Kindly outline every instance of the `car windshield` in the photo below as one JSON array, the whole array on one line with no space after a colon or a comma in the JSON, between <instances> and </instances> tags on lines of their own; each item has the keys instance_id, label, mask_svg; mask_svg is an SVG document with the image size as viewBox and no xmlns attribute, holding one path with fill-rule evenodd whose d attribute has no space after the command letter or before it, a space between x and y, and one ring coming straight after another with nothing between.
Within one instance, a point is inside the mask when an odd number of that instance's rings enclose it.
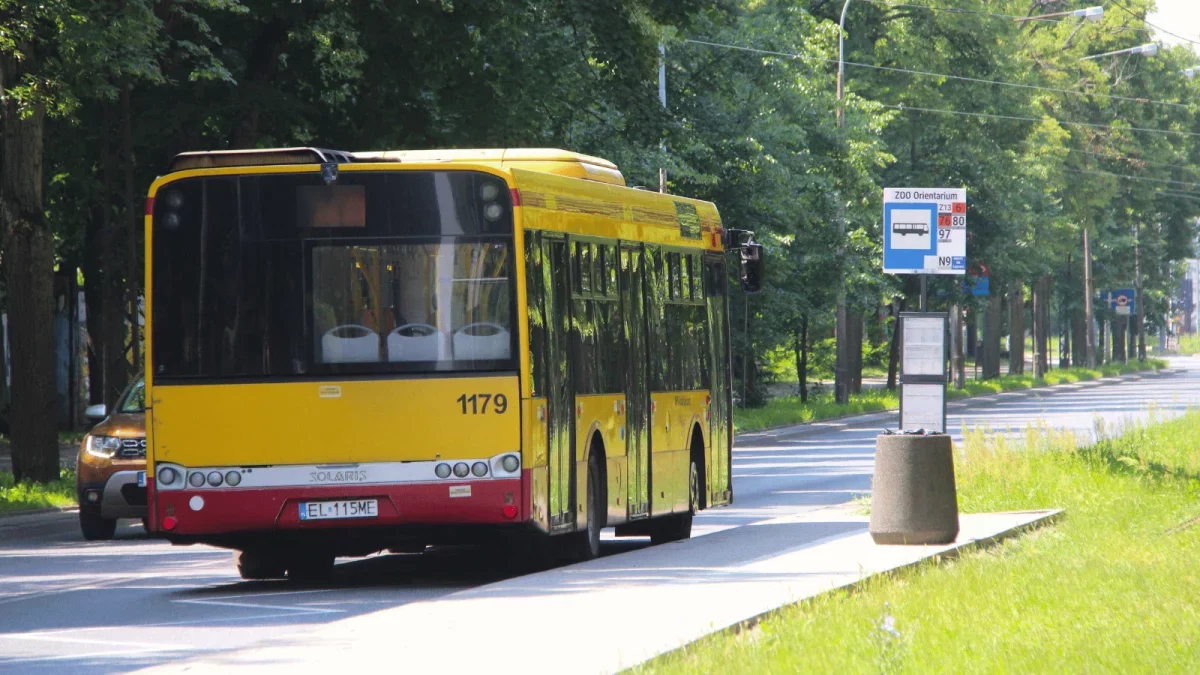
<instances>
[{"instance_id":1,"label":"car windshield","mask_svg":"<svg viewBox=\"0 0 1200 675\"><path fill-rule=\"evenodd\" d=\"M142 378L138 378L125 393L118 404L117 409L119 413L143 413L145 408L144 381Z\"/></svg>"}]
</instances>

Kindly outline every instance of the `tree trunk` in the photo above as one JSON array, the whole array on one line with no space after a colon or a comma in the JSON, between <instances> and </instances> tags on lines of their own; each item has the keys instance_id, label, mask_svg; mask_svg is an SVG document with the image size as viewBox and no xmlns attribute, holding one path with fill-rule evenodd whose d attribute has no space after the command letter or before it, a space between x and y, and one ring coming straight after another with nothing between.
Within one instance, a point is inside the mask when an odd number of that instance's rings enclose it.
<instances>
[{"instance_id":1,"label":"tree trunk","mask_svg":"<svg viewBox=\"0 0 1200 675\"><path fill-rule=\"evenodd\" d=\"M982 379L992 379L1000 376L1000 356L1002 312L1002 294L999 287L989 295L985 327L982 372Z\"/></svg>"},{"instance_id":2,"label":"tree trunk","mask_svg":"<svg viewBox=\"0 0 1200 675\"><path fill-rule=\"evenodd\" d=\"M965 358L963 348L963 322L961 305L955 303L950 306L949 328L951 333L950 338L950 358L951 378L955 389L962 390L965 385Z\"/></svg>"},{"instance_id":3,"label":"tree trunk","mask_svg":"<svg viewBox=\"0 0 1200 675\"><path fill-rule=\"evenodd\" d=\"M1098 332L1096 358L1096 365L1099 366L1109 361L1108 352L1108 341L1106 327L1108 322L1104 321L1098 321Z\"/></svg>"},{"instance_id":4,"label":"tree trunk","mask_svg":"<svg viewBox=\"0 0 1200 675\"><path fill-rule=\"evenodd\" d=\"M1023 281L1017 280L1011 283L1009 294L1009 336L1010 340L1009 359L1009 374L1016 375L1024 374L1025 307Z\"/></svg>"},{"instance_id":5,"label":"tree trunk","mask_svg":"<svg viewBox=\"0 0 1200 675\"><path fill-rule=\"evenodd\" d=\"M1112 321L1113 345L1113 352L1112 361L1122 363L1126 362L1126 327L1128 323L1128 316L1119 316Z\"/></svg>"},{"instance_id":6,"label":"tree trunk","mask_svg":"<svg viewBox=\"0 0 1200 675\"><path fill-rule=\"evenodd\" d=\"M1071 317L1072 347L1072 363L1077 367L1084 367L1087 363L1087 339L1084 318L1081 314Z\"/></svg>"},{"instance_id":7,"label":"tree trunk","mask_svg":"<svg viewBox=\"0 0 1200 675\"><path fill-rule=\"evenodd\" d=\"M808 359L810 351L809 340L809 323L808 314L802 315L801 330L798 343L797 368L799 393L802 403L808 402L808 384L807 373Z\"/></svg>"},{"instance_id":8,"label":"tree trunk","mask_svg":"<svg viewBox=\"0 0 1200 675\"><path fill-rule=\"evenodd\" d=\"M1050 278L1046 276L1037 281L1033 290L1033 353L1034 378L1042 378L1046 374L1049 364L1049 357L1048 353L1050 328L1048 324L1049 320L1049 310L1048 312Z\"/></svg>"},{"instance_id":9,"label":"tree trunk","mask_svg":"<svg viewBox=\"0 0 1200 675\"><path fill-rule=\"evenodd\" d=\"M140 281L144 275L139 252L139 231L144 223L144 210L136 198L135 177L135 159L132 127L131 86L129 82L124 82L120 95L122 139L123 190L124 194L127 256L124 273L125 283L125 301L122 306L128 306L131 371L135 373L141 369L141 347L139 299L141 291Z\"/></svg>"},{"instance_id":10,"label":"tree trunk","mask_svg":"<svg viewBox=\"0 0 1200 675\"><path fill-rule=\"evenodd\" d=\"M897 387L897 381L899 358L899 347L900 329L899 314L904 311L906 305L906 301L903 297L893 302L893 315L894 317L892 335L890 341L888 371L886 388L890 391L895 391Z\"/></svg>"},{"instance_id":11,"label":"tree trunk","mask_svg":"<svg viewBox=\"0 0 1200 675\"><path fill-rule=\"evenodd\" d=\"M846 329L848 341L848 383L850 393L855 394L862 392L863 344L863 316L861 312L856 310L849 310L847 314Z\"/></svg>"},{"instance_id":12,"label":"tree trunk","mask_svg":"<svg viewBox=\"0 0 1200 675\"><path fill-rule=\"evenodd\" d=\"M56 422L55 361L53 322L53 288L54 238L44 219L43 194L43 139L45 111L41 102L22 107L10 93L4 97L0 124L4 125L0 145L0 230L3 234L3 255L7 284L8 318L12 371L10 434L14 477L18 480L53 481L59 476ZM38 70L34 45L18 45L24 57L16 60L11 53L0 53L0 92L7 92Z\"/></svg>"}]
</instances>

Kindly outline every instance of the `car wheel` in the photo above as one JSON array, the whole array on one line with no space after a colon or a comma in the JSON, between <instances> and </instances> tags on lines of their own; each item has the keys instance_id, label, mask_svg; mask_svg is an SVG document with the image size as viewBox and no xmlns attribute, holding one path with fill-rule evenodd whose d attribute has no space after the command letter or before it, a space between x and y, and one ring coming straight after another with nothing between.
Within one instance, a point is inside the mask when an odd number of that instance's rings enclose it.
<instances>
[{"instance_id":1,"label":"car wheel","mask_svg":"<svg viewBox=\"0 0 1200 675\"><path fill-rule=\"evenodd\" d=\"M238 571L242 579L249 580L280 579L286 577L286 567L284 562L278 555L262 551L238 551L234 555Z\"/></svg>"},{"instance_id":2,"label":"car wheel","mask_svg":"<svg viewBox=\"0 0 1200 675\"><path fill-rule=\"evenodd\" d=\"M117 523L116 519L103 518L98 507L81 506L79 510L79 520L82 534L87 541L95 541L110 540L114 537Z\"/></svg>"}]
</instances>

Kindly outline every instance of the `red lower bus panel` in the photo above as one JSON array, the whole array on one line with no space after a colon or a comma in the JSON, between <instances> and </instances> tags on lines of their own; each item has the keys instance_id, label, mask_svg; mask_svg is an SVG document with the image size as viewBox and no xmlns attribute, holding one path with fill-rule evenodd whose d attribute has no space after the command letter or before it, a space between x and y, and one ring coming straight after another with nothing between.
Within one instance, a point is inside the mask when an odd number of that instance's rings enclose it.
<instances>
[{"instance_id":1,"label":"red lower bus panel","mask_svg":"<svg viewBox=\"0 0 1200 675\"><path fill-rule=\"evenodd\" d=\"M306 529L386 526L416 524L509 524L523 522L529 514L523 483L528 483L527 471L522 477L504 480L450 481L431 483L386 485L299 487L260 489L193 489L156 492L154 503L158 524L168 515L174 516L175 526L171 533L179 535L198 535L281 529ZM300 503L314 501L360 500L378 499L378 516L369 518L345 518L302 521L299 516ZM462 495L464 486L470 486L470 496L451 496L451 487L458 488L454 493ZM515 517L506 517L505 505L516 506Z\"/></svg>"}]
</instances>

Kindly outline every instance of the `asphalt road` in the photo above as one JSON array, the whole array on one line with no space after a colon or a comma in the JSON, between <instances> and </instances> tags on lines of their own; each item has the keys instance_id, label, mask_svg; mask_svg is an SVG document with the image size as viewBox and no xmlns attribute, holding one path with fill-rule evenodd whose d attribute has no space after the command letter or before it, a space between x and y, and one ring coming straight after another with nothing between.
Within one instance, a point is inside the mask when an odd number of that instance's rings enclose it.
<instances>
[{"instance_id":1,"label":"asphalt road","mask_svg":"<svg viewBox=\"0 0 1200 675\"><path fill-rule=\"evenodd\" d=\"M174 547L145 537L135 522L121 528L114 543L84 543L72 517L25 526L0 523L0 672L114 672L169 662L206 652L241 648L267 637L303 633L332 621L413 602L435 602L444 595L522 573L521 567L499 566L485 551L451 550L415 555L383 555L341 562L331 587L301 590L282 582L242 582L236 575L229 552L205 547ZM877 430L895 424L893 415L883 414L856 421L829 423L743 436L736 443L734 463L735 506L707 512L697 520L694 534L701 535L844 502L869 490ZM1094 435L1099 420L1108 429L1149 415L1170 416L1200 402L1200 359L1174 360L1175 373L1116 384L1084 385L1054 392L999 396L950 407L951 432L980 427L1016 434L1035 422L1085 435ZM606 541L605 554L612 555L647 545L643 540Z\"/></svg>"}]
</instances>

